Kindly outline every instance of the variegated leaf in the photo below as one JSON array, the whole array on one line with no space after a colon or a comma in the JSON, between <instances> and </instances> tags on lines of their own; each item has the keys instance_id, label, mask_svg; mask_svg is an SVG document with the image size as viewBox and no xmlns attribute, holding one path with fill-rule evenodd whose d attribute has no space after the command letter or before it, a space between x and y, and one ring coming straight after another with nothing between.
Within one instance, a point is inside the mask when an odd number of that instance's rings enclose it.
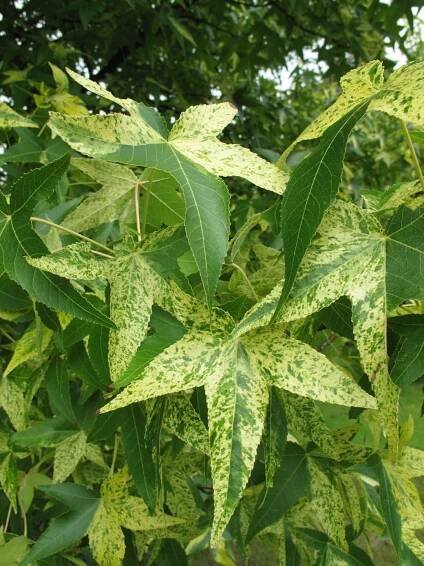
<instances>
[{"instance_id":1,"label":"variegated leaf","mask_svg":"<svg viewBox=\"0 0 424 566\"><path fill-rule=\"evenodd\" d=\"M308 462L308 468L311 479L312 505L317 518L327 535L340 547L347 550L347 544L345 536L344 519L344 503L341 495L337 488L335 483L321 468L321 467L311 459Z\"/></svg>"},{"instance_id":2,"label":"variegated leaf","mask_svg":"<svg viewBox=\"0 0 424 566\"><path fill-rule=\"evenodd\" d=\"M38 325L32 324L25 332L20 339L16 341L14 351L12 357L9 362L4 371L4 375L11 373L14 369L22 364L31 360L35 362L39 360L41 354L45 351L49 344L53 333L50 329L46 327L42 324Z\"/></svg>"},{"instance_id":3,"label":"variegated leaf","mask_svg":"<svg viewBox=\"0 0 424 566\"><path fill-rule=\"evenodd\" d=\"M0 105L0 128L36 128L38 127L37 123L26 117L22 116L5 103L3 101Z\"/></svg>"},{"instance_id":4,"label":"variegated leaf","mask_svg":"<svg viewBox=\"0 0 424 566\"><path fill-rule=\"evenodd\" d=\"M171 144L182 153L214 174L222 176L240 176L263 188L279 194L283 192L288 180L288 174L280 170L272 164L266 161L246 148L233 144L225 144L219 141L216 137L237 113L237 109L230 103L222 103L218 104L194 106L183 112L172 128L168 139Z\"/></svg>"},{"instance_id":5,"label":"variegated leaf","mask_svg":"<svg viewBox=\"0 0 424 566\"><path fill-rule=\"evenodd\" d=\"M37 258L27 258L27 262L34 267L69 279L84 280L92 280L104 276L109 268L109 262L102 259L91 252L91 244L84 242L77 243L68 245L60 250L48 255Z\"/></svg>"},{"instance_id":6,"label":"variegated leaf","mask_svg":"<svg viewBox=\"0 0 424 566\"><path fill-rule=\"evenodd\" d=\"M205 454L209 454L209 447L208 432L199 415L194 408L187 395L182 393L170 396L167 401L166 408L166 412L164 418L164 425L176 436L195 449Z\"/></svg>"},{"instance_id":7,"label":"variegated leaf","mask_svg":"<svg viewBox=\"0 0 424 566\"><path fill-rule=\"evenodd\" d=\"M100 411L107 412L133 403L167 394L179 392L203 385L207 376L212 370L219 354L219 341L211 334L204 332L196 331L187 333L179 341L167 348L160 354L144 369L140 378L130 384Z\"/></svg>"},{"instance_id":8,"label":"variegated leaf","mask_svg":"<svg viewBox=\"0 0 424 566\"><path fill-rule=\"evenodd\" d=\"M24 430L26 428L27 420L27 402L26 402L23 389L13 379L13 377L3 376L0 382L0 405L8 416L14 428L18 431Z\"/></svg>"},{"instance_id":9,"label":"variegated leaf","mask_svg":"<svg viewBox=\"0 0 424 566\"><path fill-rule=\"evenodd\" d=\"M213 546L217 545L228 522L232 516L248 480L255 461L256 453L262 434L268 399L267 385L261 374L252 363L248 354L241 343L229 341L223 348L220 356L207 380L205 389L207 394L212 474L214 491L214 518L212 527L211 542Z\"/></svg>"},{"instance_id":10,"label":"variegated leaf","mask_svg":"<svg viewBox=\"0 0 424 566\"><path fill-rule=\"evenodd\" d=\"M87 439L86 435L82 430L66 439L57 446L55 453L53 478L54 482L59 483L64 482L74 471L76 467L85 454L86 450L86 443Z\"/></svg>"},{"instance_id":11,"label":"variegated leaf","mask_svg":"<svg viewBox=\"0 0 424 566\"><path fill-rule=\"evenodd\" d=\"M262 373L269 384L312 399L349 406L356 406L372 408L376 407L375 399L369 395L358 386L352 377L332 364L325 356L306 344L292 338L284 337L282 329L277 327L255 332L243 339L256 366L256 371Z\"/></svg>"}]
</instances>

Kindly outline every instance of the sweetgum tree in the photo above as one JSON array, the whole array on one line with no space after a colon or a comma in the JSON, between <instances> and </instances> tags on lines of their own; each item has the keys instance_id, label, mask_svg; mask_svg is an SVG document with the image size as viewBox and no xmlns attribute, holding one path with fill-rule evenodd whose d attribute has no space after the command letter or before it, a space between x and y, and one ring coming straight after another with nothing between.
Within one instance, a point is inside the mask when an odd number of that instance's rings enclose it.
<instances>
[{"instance_id":1,"label":"sweetgum tree","mask_svg":"<svg viewBox=\"0 0 424 566\"><path fill-rule=\"evenodd\" d=\"M421 402L419 381L424 372L423 332L424 180L419 161L424 134L424 63L415 61L384 77L382 62L375 59L343 75L335 101L326 108L318 95L315 117L278 158L279 146L256 154L237 128L237 105L227 102L193 105L172 116L174 106L163 113L132 98L119 98L99 83L51 64L53 83L24 78L26 104L18 97L0 105L0 124L5 145L1 158L4 181L0 195L0 345L3 354L0 399L1 558L8 564L270 564L421 564L424 559L420 530L424 524L417 478L424 473L419 424ZM177 21L168 20L187 42L200 40ZM376 135L391 145L384 159L376 149ZM388 549L382 559L378 548L386 542ZM233 134L220 135L229 124Z\"/></svg>"}]
</instances>

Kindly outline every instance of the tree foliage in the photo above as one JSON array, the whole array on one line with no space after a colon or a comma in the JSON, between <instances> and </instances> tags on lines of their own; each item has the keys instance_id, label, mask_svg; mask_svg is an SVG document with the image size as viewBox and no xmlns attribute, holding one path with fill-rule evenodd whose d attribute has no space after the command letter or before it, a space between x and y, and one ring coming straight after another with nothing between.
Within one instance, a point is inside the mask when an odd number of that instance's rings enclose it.
<instances>
[{"instance_id":1,"label":"tree foliage","mask_svg":"<svg viewBox=\"0 0 424 566\"><path fill-rule=\"evenodd\" d=\"M419 163L424 125L424 62L414 61L390 73L375 59L344 73L334 103L316 108L306 128L292 137L278 160L279 143L254 152L238 132L249 132L249 120L238 130L238 99L223 88L231 102L210 103L210 92L191 106L183 76L171 78L168 56L176 45L176 58L191 52L190 64L204 63L204 78L197 72L189 79L205 90L213 84L204 39L193 24L202 23L221 40L220 55L235 42L233 24L240 21L240 43L264 31L264 48L254 56L222 59L229 71L256 75L262 56L272 69L277 57L303 48L322 34L333 72L347 70L337 55L349 35L360 32L349 53L355 62L381 52L380 26L395 17L393 5L352 3L334 13L322 2L322 23L317 28L303 11L298 15L291 4L236 2L220 13L184 4L159 2L156 10L144 5L148 34L115 41L116 13L132 19L137 2L119 2L109 10L76 4L82 26L78 46L92 49L86 64L92 78L50 64L51 79L38 80L53 49L50 39L40 51L40 65L7 78L13 99L0 105L0 125L5 145L1 159L4 181L0 195L0 346L3 351L0 386L0 513L2 518L1 559L10 564L201 564L204 557L220 564L247 564L251 558L265 564L379 564L374 542L390 539L390 561L400 564L420 564L424 559L424 546L419 534L424 521L416 480L424 471L419 430L420 380L424 373L423 330L424 181ZM140 48L147 60L153 45L146 37L170 29L157 81L174 82L171 95L149 107L150 86L138 84L134 60ZM382 166L371 150L376 134L402 141ZM72 40L61 2L54 13L47 10L44 25L52 30L60 20L64 42ZM5 14L5 21L20 9L27 10L26 26L39 14L30 1L21 8L11 5ZM113 23L101 55L97 50L103 37L98 21ZM282 21L294 33L274 51ZM412 14L410 4L403 3L389 34L397 35L397 17ZM20 40L33 48L40 39L35 32ZM32 62L29 48L19 65ZM110 88L96 81L111 77ZM11 26L19 35L23 21Z\"/></svg>"}]
</instances>

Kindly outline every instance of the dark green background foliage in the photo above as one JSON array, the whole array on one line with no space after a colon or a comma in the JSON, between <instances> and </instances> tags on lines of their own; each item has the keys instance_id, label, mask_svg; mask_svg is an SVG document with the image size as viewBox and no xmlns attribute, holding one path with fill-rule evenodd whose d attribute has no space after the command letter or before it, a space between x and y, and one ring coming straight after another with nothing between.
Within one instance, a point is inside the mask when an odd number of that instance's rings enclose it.
<instances>
[{"instance_id":1,"label":"dark green background foliage","mask_svg":"<svg viewBox=\"0 0 424 566\"><path fill-rule=\"evenodd\" d=\"M422 521L417 511L423 470L422 381L424 371L423 198L413 151L397 117L380 112L366 113L370 97L312 140L296 143L281 171L272 165L308 125L338 98L340 76L374 59L382 60L387 76L401 63L424 59L422 0L155 0L0 0L0 101L33 122L7 128L5 107L0 105L0 441L0 566L134 565L189 566L418 565L423 552ZM143 105L137 110L162 133L190 106L228 101L238 110L219 139L246 147L267 160L265 171L288 175L287 193L282 197L238 176L222 179L165 143L163 155L140 140L100 156L95 142L84 153L66 133L66 125L79 117L122 112L118 104L94 94L64 74L66 66L105 87L117 97L129 98L157 109L165 120ZM323 309L320 294L307 296L318 305L307 317L273 325L277 307L306 296L310 282L297 277L310 250L328 250L319 224L336 200L335 228L327 221L331 238L351 233L336 214L347 211L347 225L361 208L363 224L351 231L361 246L346 245L346 259L378 248L387 260L381 280L388 299L386 404L373 380L372 355L364 363L361 318L376 311L372 298L366 309L347 283L345 294ZM121 389L149 377L148 364L185 339L190 347L175 355L162 378L167 395L149 394L132 403L134 392L113 412L99 412ZM186 175L192 182L209 237L206 255L215 261L209 289L191 237L198 226L184 218L189 192L180 180ZM231 439L228 488L214 494L217 473L211 460L219 458L220 409L225 420L232 394L236 408ZM256 316L269 319L227 354L236 369L217 394L209 382L231 332L252 324ZM301 365L287 389L274 375L291 348L279 355L280 340L304 348L307 377L315 371L319 382L308 390ZM114 196L108 219L79 226L72 212L102 191ZM128 317L132 343L122 366L112 368L109 337ZM214 359L205 347L206 379L200 362L182 388L172 386L197 359L191 342L199 335L221 353ZM400 387L399 420L370 409L368 392L391 411L393 384ZM264 381L249 367L256 354L274 380L265 383L266 408L254 397ZM310 283L345 264L343 254L328 262L312 262ZM147 309L146 331L137 343L137 313L152 288L156 293ZM62 267L79 273L62 277L59 254L75 243L81 255L66 260ZM423 132L411 131L417 158L423 157ZM57 256L59 268L37 264L39 256ZM216 527L217 498L225 492L222 515ZM93 258L109 267L91 277ZM259 431L254 454L248 464L249 440ZM345 383L350 383L354 407L343 396ZM73 217L74 233L58 226ZM371 263L369 280L382 275ZM376 291L362 282L367 300ZM282 296L278 286L284 273L287 278Z\"/></svg>"}]
</instances>

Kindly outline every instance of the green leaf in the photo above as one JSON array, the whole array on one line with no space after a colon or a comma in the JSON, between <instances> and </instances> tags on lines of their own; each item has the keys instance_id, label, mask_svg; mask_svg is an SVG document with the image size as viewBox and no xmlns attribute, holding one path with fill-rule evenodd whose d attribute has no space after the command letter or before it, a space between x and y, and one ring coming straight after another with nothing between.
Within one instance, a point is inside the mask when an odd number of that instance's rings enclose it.
<instances>
[{"instance_id":1,"label":"green leaf","mask_svg":"<svg viewBox=\"0 0 424 566\"><path fill-rule=\"evenodd\" d=\"M28 428L20 431L12 435L12 441L14 445L22 447L43 447L54 446L58 444L76 433L76 429L71 426L65 419L56 417L54 418L45 420L39 423L35 424Z\"/></svg>"},{"instance_id":2,"label":"green leaf","mask_svg":"<svg viewBox=\"0 0 424 566\"><path fill-rule=\"evenodd\" d=\"M56 355L51 361L45 375L45 379L46 387L49 398L49 402L52 409L56 416L62 417L71 423L74 423L76 419L72 404L70 393L69 380L64 361Z\"/></svg>"},{"instance_id":3,"label":"green leaf","mask_svg":"<svg viewBox=\"0 0 424 566\"><path fill-rule=\"evenodd\" d=\"M26 256L39 256L48 252L41 240L31 228L29 219L37 200L45 197L49 198L66 171L69 163L69 157L65 156L50 164L30 172L22 177L13 185L10 206L10 211L4 199L0 197L0 259L8 275L36 299L54 309L61 310L79 318L112 327L110 320L97 310L68 283L57 277L53 277L34 268L27 263Z\"/></svg>"},{"instance_id":4,"label":"green leaf","mask_svg":"<svg viewBox=\"0 0 424 566\"><path fill-rule=\"evenodd\" d=\"M0 566L20 566L25 555L29 544L29 539L24 536L16 536L11 538L7 543L0 545Z\"/></svg>"},{"instance_id":5,"label":"green leaf","mask_svg":"<svg viewBox=\"0 0 424 566\"><path fill-rule=\"evenodd\" d=\"M146 416L144 411L140 404L133 404L124 410L122 424L122 441L128 467L135 484L138 493L143 499L147 505L151 513L155 511L157 503L158 493L158 487L156 484L156 472L151 452L146 442Z\"/></svg>"},{"instance_id":6,"label":"green leaf","mask_svg":"<svg viewBox=\"0 0 424 566\"><path fill-rule=\"evenodd\" d=\"M403 547L401 525L401 519L396 501L394 497L392 488L389 476L386 471L383 462L377 455L373 455L369 462L375 469L379 484L379 496L381 512L386 524L395 549L398 560L400 561L403 551Z\"/></svg>"},{"instance_id":7,"label":"green leaf","mask_svg":"<svg viewBox=\"0 0 424 566\"><path fill-rule=\"evenodd\" d=\"M53 519L46 530L36 542L27 555L22 563L22 566L29 565L35 561L44 559L65 550L76 543L85 536L96 512L99 504L99 499L94 494L84 487L74 484L65 484L56 486L46 486L42 490L52 497L64 503L70 508L70 512Z\"/></svg>"},{"instance_id":8,"label":"green leaf","mask_svg":"<svg viewBox=\"0 0 424 566\"><path fill-rule=\"evenodd\" d=\"M422 338L424 330L424 315L408 315L410 316L397 317L390 319L390 324L394 329L400 333L399 341L391 359L392 365L390 373L392 380L398 385L402 387L409 385L421 377L424 373L424 344ZM406 324L410 321L410 325Z\"/></svg>"},{"instance_id":9,"label":"green leaf","mask_svg":"<svg viewBox=\"0 0 424 566\"><path fill-rule=\"evenodd\" d=\"M366 111L367 103L362 103L349 112L325 131L317 148L296 167L289 181L281 210L282 235L283 239L285 263L285 277L283 290L275 312L276 317L289 297L301 263L308 247L318 228L325 213L336 197L340 183L344 156L348 137L352 129Z\"/></svg>"},{"instance_id":10,"label":"green leaf","mask_svg":"<svg viewBox=\"0 0 424 566\"><path fill-rule=\"evenodd\" d=\"M265 486L258 499L250 524L246 540L249 541L256 535L269 526L277 522L297 503L300 498L308 494L309 490L309 477L306 454L301 447L293 443L287 443L285 451L281 456L280 465L276 471L272 488Z\"/></svg>"},{"instance_id":11,"label":"green leaf","mask_svg":"<svg viewBox=\"0 0 424 566\"><path fill-rule=\"evenodd\" d=\"M388 309L395 307L405 300L414 299L424 299L424 281L421 275L424 271L424 242L421 236L424 226L424 205L415 210L402 206L395 212L386 229L387 239L387 289Z\"/></svg>"}]
</instances>

